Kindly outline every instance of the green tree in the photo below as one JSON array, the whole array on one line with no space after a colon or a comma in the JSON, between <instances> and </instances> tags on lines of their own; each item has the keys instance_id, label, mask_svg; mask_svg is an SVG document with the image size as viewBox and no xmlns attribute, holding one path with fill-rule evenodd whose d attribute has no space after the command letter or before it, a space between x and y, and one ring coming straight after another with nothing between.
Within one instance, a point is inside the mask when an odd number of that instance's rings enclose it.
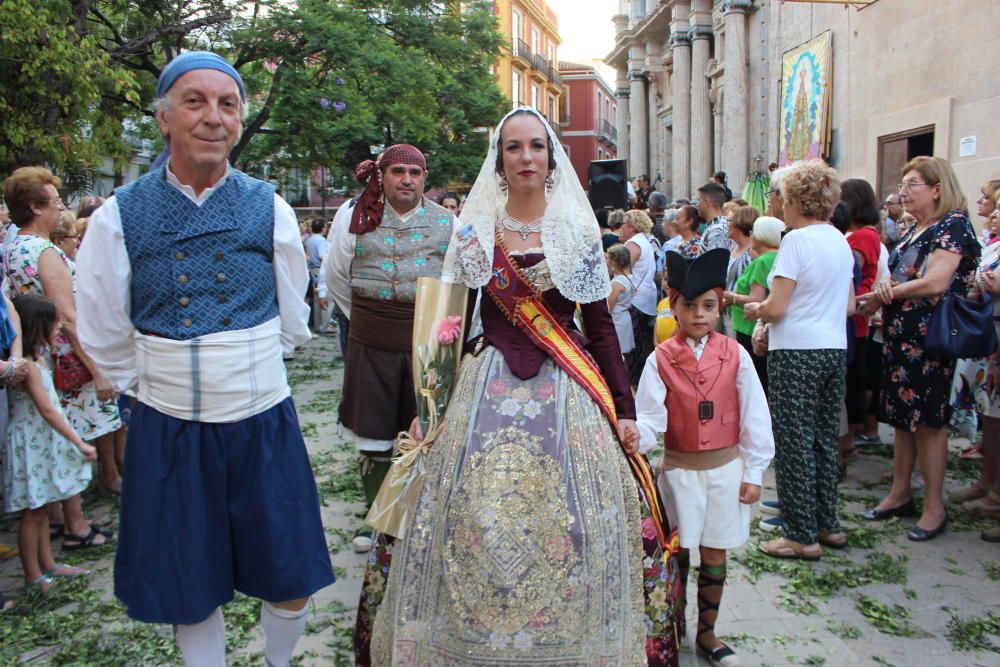
<instances>
[{"instance_id":1,"label":"green tree","mask_svg":"<svg viewBox=\"0 0 1000 667\"><path fill-rule=\"evenodd\" d=\"M300 0L295 6L273 5L266 17L256 16L234 30L234 43L240 44L235 60L258 95L243 137L232 153L235 160L251 171L267 163L271 167L328 168L336 180L345 181L356 163L371 155L370 147L402 142L417 144L428 156L431 185L474 178L485 150L486 135L475 129L495 124L505 105L491 69L503 42L488 3L468 3L464 11L445 9L440 3L399 0L331 2L320 0Z\"/></svg>"},{"instance_id":2,"label":"green tree","mask_svg":"<svg viewBox=\"0 0 1000 667\"><path fill-rule=\"evenodd\" d=\"M86 2L63 0L4 0L0 5L0 166L0 172L5 173L18 166L45 163L58 169L96 163L106 156L123 160L126 155L121 139L120 126L99 114L99 105L105 92L129 102L138 103L134 72L114 66L97 37L89 32L86 17Z\"/></svg>"}]
</instances>

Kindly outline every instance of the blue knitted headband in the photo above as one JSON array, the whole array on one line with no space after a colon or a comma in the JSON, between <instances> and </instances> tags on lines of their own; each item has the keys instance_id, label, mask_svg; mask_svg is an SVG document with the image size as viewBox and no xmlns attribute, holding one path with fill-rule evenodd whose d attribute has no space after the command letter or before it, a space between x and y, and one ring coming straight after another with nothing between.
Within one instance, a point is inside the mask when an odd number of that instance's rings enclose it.
<instances>
[{"instance_id":1,"label":"blue knitted headband","mask_svg":"<svg viewBox=\"0 0 1000 667\"><path fill-rule=\"evenodd\" d=\"M191 51L178 56L169 62L162 70L157 85L156 98L163 97L180 77L191 71L199 69L213 69L224 73L231 77L237 84L242 100L246 101L246 92L242 78L232 65L222 57L214 53L206 51Z\"/></svg>"}]
</instances>

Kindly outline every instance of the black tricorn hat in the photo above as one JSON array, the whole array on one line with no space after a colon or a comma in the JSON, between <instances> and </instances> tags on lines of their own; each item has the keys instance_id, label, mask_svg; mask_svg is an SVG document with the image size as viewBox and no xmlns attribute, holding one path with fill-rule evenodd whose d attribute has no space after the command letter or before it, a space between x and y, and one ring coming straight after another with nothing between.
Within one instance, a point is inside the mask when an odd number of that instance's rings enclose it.
<instances>
[{"instance_id":1,"label":"black tricorn hat","mask_svg":"<svg viewBox=\"0 0 1000 667\"><path fill-rule=\"evenodd\" d=\"M666 267L670 289L678 291L685 299L690 300L716 287L725 288L730 252L722 248L714 248L689 260L676 251L666 252Z\"/></svg>"}]
</instances>

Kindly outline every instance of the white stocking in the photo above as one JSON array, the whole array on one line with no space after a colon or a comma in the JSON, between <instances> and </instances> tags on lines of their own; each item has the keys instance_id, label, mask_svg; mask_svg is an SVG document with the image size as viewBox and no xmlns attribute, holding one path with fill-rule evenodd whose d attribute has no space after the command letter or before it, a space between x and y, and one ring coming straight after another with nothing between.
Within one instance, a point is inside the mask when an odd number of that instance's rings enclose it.
<instances>
[{"instance_id":1,"label":"white stocking","mask_svg":"<svg viewBox=\"0 0 1000 667\"><path fill-rule=\"evenodd\" d=\"M295 611L279 608L265 601L262 606L261 615L262 624L265 636L265 655L267 667L288 667L297 642L305 629L308 613L308 602L301 610Z\"/></svg>"},{"instance_id":2,"label":"white stocking","mask_svg":"<svg viewBox=\"0 0 1000 667\"><path fill-rule=\"evenodd\" d=\"M221 608L216 608L209 617L197 624L174 626L176 639L188 667L226 667L226 649L225 628Z\"/></svg>"}]
</instances>

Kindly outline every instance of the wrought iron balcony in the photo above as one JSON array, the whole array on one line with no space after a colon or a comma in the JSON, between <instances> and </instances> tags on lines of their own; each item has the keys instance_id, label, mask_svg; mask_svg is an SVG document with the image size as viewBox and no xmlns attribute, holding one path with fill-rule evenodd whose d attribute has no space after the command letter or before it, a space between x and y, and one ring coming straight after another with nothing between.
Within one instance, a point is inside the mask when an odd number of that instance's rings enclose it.
<instances>
[{"instance_id":1,"label":"wrought iron balcony","mask_svg":"<svg viewBox=\"0 0 1000 667\"><path fill-rule=\"evenodd\" d=\"M522 59L526 64L531 65L532 55L531 50L526 42L519 38L514 38L512 41L512 55L513 57Z\"/></svg>"}]
</instances>

